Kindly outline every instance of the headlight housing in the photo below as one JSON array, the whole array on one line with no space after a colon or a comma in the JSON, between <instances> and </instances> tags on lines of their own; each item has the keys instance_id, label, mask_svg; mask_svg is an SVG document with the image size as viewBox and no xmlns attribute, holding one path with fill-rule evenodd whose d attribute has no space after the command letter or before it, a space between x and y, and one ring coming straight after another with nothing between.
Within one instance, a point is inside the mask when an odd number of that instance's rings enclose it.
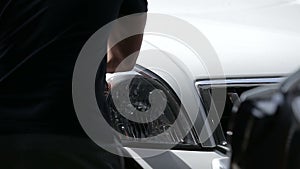
<instances>
[{"instance_id":1,"label":"headlight housing","mask_svg":"<svg viewBox=\"0 0 300 169\"><path fill-rule=\"evenodd\" d=\"M178 114L182 105L179 99L173 90L160 78L150 71L137 66L132 72L122 73L118 73L107 80L112 86L112 90L107 97L107 101L110 109L110 113L107 119L109 123L118 133L127 136L121 141L124 143L139 143L141 139L144 139L142 143L145 143L145 138L152 137L160 134L164 135L163 140L151 140L153 139L146 140L146 143L153 144L175 144L179 143L181 145L198 145L197 141L197 137L193 130L193 128L185 137L181 128L179 127L172 128L172 130L168 130L173 124L178 116ZM139 123L126 118L122 114L126 113L133 116L135 115L131 108L132 106L136 109L142 112L145 112L153 106L149 101L149 96L155 89L163 93L162 97L167 103L161 115L156 119L150 122L144 123ZM130 102L120 99L124 89L128 91ZM181 123L191 123L187 115L186 118L181 120ZM115 105L117 101L118 106ZM183 124L182 126L187 126Z\"/></svg>"}]
</instances>

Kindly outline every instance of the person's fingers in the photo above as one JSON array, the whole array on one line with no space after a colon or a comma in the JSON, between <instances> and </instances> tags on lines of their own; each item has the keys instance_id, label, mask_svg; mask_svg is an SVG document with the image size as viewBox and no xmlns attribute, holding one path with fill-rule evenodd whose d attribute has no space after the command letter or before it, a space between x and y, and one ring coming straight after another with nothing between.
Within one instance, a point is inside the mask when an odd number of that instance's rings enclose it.
<instances>
[{"instance_id":1,"label":"person's fingers","mask_svg":"<svg viewBox=\"0 0 300 169\"><path fill-rule=\"evenodd\" d=\"M105 86L104 95L107 96L108 96L111 89L111 84L107 82L106 81Z\"/></svg>"}]
</instances>

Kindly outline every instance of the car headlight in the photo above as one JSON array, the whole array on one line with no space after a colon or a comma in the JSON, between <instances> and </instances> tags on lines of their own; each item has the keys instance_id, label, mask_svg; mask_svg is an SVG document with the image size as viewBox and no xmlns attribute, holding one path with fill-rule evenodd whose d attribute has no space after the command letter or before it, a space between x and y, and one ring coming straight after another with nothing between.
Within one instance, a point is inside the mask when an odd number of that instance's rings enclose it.
<instances>
[{"instance_id":1,"label":"car headlight","mask_svg":"<svg viewBox=\"0 0 300 169\"><path fill-rule=\"evenodd\" d=\"M126 139L121 141L125 143L139 142L140 139L155 136L162 133L164 136L162 140L150 140L146 143L163 144L176 144L178 143L188 145L198 145L196 136L192 129L185 137L180 126L172 128L172 130L168 130L175 121L182 105L179 99L173 90L160 78L150 71L141 68L141 67L137 67L131 72L117 74L107 80L112 86L111 91L107 97L107 101L110 109L110 113L107 120L112 127L121 134L127 136ZM161 99L167 102L162 113L153 121L145 119L142 120L151 122L141 123L133 121L123 116L123 113L134 116L135 111L132 111L132 107L141 112L145 112L150 109L152 105L149 100L149 97L154 90L162 92ZM122 100L122 94L125 89L129 91L129 102L125 100ZM181 123L190 123L190 121L186 115L186 119L181 120ZM156 111L154 106L153 110ZM160 111L158 107L157 111Z\"/></svg>"}]
</instances>

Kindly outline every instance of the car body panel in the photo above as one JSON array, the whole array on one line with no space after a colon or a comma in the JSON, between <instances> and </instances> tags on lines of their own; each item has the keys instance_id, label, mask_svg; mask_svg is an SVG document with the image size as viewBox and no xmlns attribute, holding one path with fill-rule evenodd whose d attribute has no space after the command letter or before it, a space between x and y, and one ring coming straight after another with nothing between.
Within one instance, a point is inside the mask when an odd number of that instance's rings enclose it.
<instances>
[{"instance_id":1,"label":"car body panel","mask_svg":"<svg viewBox=\"0 0 300 169\"><path fill-rule=\"evenodd\" d=\"M170 15L183 20L195 27L205 36L215 51L220 62L223 72L212 73L208 71L207 66L219 66L218 64L214 65L204 65L205 61L201 60L187 45L173 38L158 34L145 33L141 53L136 63L152 71L166 81L176 93L179 97L189 89L182 87L182 83L190 83L191 88L195 88L195 82L200 80L232 78L235 79L245 79L271 77L279 77L286 76L299 68L300 64L300 21L300 1L290 0L212 0L208 1L204 0L175 0L171 1L151 0L149 3L149 13L157 13ZM190 168L207 168L220 169L229 164L229 159L226 155L216 151L194 151L168 150L168 152L176 156ZM159 156L153 158L156 160L148 160L144 158L140 158L135 149L127 148L129 152L136 160L142 166L146 168L153 168L154 163L159 164L170 163L174 162ZM200 98L189 97L184 99L183 106L189 107L189 100L196 99L194 102L200 103ZM146 50L155 50L155 52L144 54ZM140 149L142 152L159 150ZM163 165L159 168L164 168L169 165ZM176 67L179 69L173 69L169 67Z\"/></svg>"},{"instance_id":2,"label":"car body panel","mask_svg":"<svg viewBox=\"0 0 300 169\"><path fill-rule=\"evenodd\" d=\"M210 169L208 168L217 169L222 169L219 162L221 161L221 166L223 166L229 164L228 161L228 157L227 157L220 153L216 151L202 151L204 152L198 151L193 151L171 150L166 151L158 150L144 149L132 148L126 148L126 149L131 155L142 167L146 169L168 168L177 169L175 168L182 169L197 168ZM155 151L162 151L163 153L157 156L150 157L146 158L141 158L139 154L147 154L148 152L152 152Z\"/></svg>"},{"instance_id":3,"label":"car body panel","mask_svg":"<svg viewBox=\"0 0 300 169\"><path fill-rule=\"evenodd\" d=\"M173 1L169 3L157 0L152 0L149 4L149 12L166 14L177 17L186 21L195 27L204 34L215 50L218 56L225 74L212 74L208 75L204 65L185 50L184 53L181 46L159 37L153 37L145 35L144 48L147 48L147 42L154 44L161 49L170 52L187 67L187 72L191 72L193 80L211 78L216 78L224 76L229 77L254 77L277 76L285 76L296 70L300 65L299 49L300 39L300 5L299 1L274 0L270 0L266 2L257 1L253 2L248 1L220 1L213 0L212 2L191 0L185 1ZM138 64L147 67L155 65L162 58L152 59L149 65L149 59L143 60L142 56L138 61ZM223 3L223 8L215 4L222 4ZM203 8L207 5L207 9Z\"/></svg>"}]
</instances>

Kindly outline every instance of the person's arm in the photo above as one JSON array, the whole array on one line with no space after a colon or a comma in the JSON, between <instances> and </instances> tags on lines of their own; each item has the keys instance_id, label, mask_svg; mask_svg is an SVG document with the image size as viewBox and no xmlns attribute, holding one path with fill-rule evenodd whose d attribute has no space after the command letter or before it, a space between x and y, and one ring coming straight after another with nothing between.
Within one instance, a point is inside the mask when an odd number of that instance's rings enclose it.
<instances>
[{"instance_id":1,"label":"person's arm","mask_svg":"<svg viewBox=\"0 0 300 169\"><path fill-rule=\"evenodd\" d=\"M108 51L107 56L107 73L121 72L128 71L132 70L135 64L139 54L139 50L140 50L143 38L143 37L142 33L138 35L132 36L120 42L114 46ZM110 47L111 46L107 47L110 48Z\"/></svg>"},{"instance_id":2,"label":"person's arm","mask_svg":"<svg viewBox=\"0 0 300 169\"><path fill-rule=\"evenodd\" d=\"M142 12L147 12L147 0L124 0L120 10L120 17L136 13L140 13L135 19L134 24L129 24L125 23L117 22L112 29L108 42L107 61L107 73L111 73L118 72L128 71L132 70L135 64L139 54L139 51L141 47L143 38L143 34L138 34L127 38L114 45L114 43L117 39L121 37L120 34L132 31L138 32L142 33L144 30L146 22L146 17L147 19L146 13L141 13Z\"/></svg>"}]
</instances>

